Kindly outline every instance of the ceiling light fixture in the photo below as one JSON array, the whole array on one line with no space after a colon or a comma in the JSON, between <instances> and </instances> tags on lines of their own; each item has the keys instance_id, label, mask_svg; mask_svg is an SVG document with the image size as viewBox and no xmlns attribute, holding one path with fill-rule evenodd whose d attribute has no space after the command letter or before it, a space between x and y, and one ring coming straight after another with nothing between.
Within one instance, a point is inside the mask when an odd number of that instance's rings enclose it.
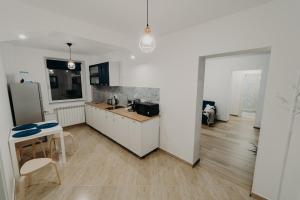
<instances>
[{"instance_id":1,"label":"ceiling light fixture","mask_svg":"<svg viewBox=\"0 0 300 200\"><path fill-rule=\"evenodd\" d=\"M71 57L71 49L72 43L67 43L67 44L69 48L70 56L68 62L68 67L70 70L74 70L75 68L76 67L74 62Z\"/></svg>"},{"instance_id":2,"label":"ceiling light fixture","mask_svg":"<svg viewBox=\"0 0 300 200\"><path fill-rule=\"evenodd\" d=\"M144 34L140 40L139 45L140 48L143 53L152 53L156 46L155 40L152 34L151 35L151 31L148 21L149 23L148 10L148 0L147 1L147 24L145 29L144 30Z\"/></svg>"},{"instance_id":3,"label":"ceiling light fixture","mask_svg":"<svg viewBox=\"0 0 300 200\"><path fill-rule=\"evenodd\" d=\"M23 34L19 34L19 39L23 40L27 39L27 36Z\"/></svg>"},{"instance_id":4,"label":"ceiling light fixture","mask_svg":"<svg viewBox=\"0 0 300 200\"><path fill-rule=\"evenodd\" d=\"M131 55L130 58L132 60L134 60L136 58L135 55Z\"/></svg>"}]
</instances>

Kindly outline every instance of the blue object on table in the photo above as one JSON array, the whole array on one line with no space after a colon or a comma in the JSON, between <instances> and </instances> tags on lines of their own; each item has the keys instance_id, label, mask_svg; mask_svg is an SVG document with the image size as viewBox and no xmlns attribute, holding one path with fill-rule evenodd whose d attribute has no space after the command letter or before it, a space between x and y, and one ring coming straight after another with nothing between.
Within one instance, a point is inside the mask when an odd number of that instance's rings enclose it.
<instances>
[{"instance_id":1,"label":"blue object on table","mask_svg":"<svg viewBox=\"0 0 300 200\"><path fill-rule=\"evenodd\" d=\"M38 127L36 128L41 129L46 129L54 127L58 125L58 123L46 123L44 124L38 125Z\"/></svg>"},{"instance_id":2,"label":"blue object on table","mask_svg":"<svg viewBox=\"0 0 300 200\"><path fill-rule=\"evenodd\" d=\"M24 130L16 133L12 136L15 138L25 137L37 134L41 132L41 130L39 129L27 129L29 130Z\"/></svg>"},{"instance_id":3,"label":"blue object on table","mask_svg":"<svg viewBox=\"0 0 300 200\"><path fill-rule=\"evenodd\" d=\"M20 131L30 129L35 128L39 125L35 124L23 124L25 125L21 125L13 128L12 130L15 131Z\"/></svg>"}]
</instances>

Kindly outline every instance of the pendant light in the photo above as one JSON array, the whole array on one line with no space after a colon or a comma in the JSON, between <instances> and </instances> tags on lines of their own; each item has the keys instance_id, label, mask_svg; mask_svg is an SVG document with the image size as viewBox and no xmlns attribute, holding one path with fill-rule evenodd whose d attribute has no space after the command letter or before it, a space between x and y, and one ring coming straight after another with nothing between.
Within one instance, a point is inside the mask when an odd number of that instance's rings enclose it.
<instances>
[{"instance_id":1,"label":"pendant light","mask_svg":"<svg viewBox=\"0 0 300 200\"><path fill-rule=\"evenodd\" d=\"M149 21L148 18L148 0L147 1L147 24L145 29L144 30L144 34L140 40L139 45L140 48L143 53L152 53L156 46L155 40L152 34L151 35L151 30L148 21Z\"/></svg>"},{"instance_id":2,"label":"pendant light","mask_svg":"<svg viewBox=\"0 0 300 200\"><path fill-rule=\"evenodd\" d=\"M71 49L72 43L67 43L67 44L69 48L70 56L68 62L68 67L70 70L74 70L75 68L76 67L74 62L71 57Z\"/></svg>"}]
</instances>

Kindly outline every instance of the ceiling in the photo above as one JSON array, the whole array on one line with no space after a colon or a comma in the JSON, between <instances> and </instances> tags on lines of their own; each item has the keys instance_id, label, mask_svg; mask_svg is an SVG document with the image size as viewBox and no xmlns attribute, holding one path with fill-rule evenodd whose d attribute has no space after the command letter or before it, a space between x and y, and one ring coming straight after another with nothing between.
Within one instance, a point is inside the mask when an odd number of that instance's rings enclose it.
<instances>
[{"instance_id":1,"label":"ceiling","mask_svg":"<svg viewBox=\"0 0 300 200\"><path fill-rule=\"evenodd\" d=\"M145 10L146 6L146 0L17 0L25 4L44 9L56 13L93 24L119 33L130 34L134 36L142 32L146 22ZM150 24L156 35L163 35L220 17L234 13L253 7L258 6L271 0L149 0L149 16Z\"/></svg>"},{"instance_id":2,"label":"ceiling","mask_svg":"<svg viewBox=\"0 0 300 200\"><path fill-rule=\"evenodd\" d=\"M49 34L44 34L37 33L39 34L31 33L29 34L27 40L13 40L8 42L18 46L22 46L35 48L51 50L56 51L68 51L68 47L67 47L66 43L71 41L73 43L72 48L72 52L76 54L93 55L99 55L120 49L117 47L105 44L95 41L79 37L57 32L54 32Z\"/></svg>"}]
</instances>

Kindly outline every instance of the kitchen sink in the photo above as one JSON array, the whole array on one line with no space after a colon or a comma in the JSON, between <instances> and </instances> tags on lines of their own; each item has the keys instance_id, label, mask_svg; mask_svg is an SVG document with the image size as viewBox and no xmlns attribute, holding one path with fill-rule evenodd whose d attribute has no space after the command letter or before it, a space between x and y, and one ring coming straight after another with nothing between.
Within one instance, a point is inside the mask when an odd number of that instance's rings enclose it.
<instances>
[{"instance_id":1,"label":"kitchen sink","mask_svg":"<svg viewBox=\"0 0 300 200\"><path fill-rule=\"evenodd\" d=\"M107 110L113 110L122 108L126 108L123 106L114 106L105 108Z\"/></svg>"}]
</instances>

